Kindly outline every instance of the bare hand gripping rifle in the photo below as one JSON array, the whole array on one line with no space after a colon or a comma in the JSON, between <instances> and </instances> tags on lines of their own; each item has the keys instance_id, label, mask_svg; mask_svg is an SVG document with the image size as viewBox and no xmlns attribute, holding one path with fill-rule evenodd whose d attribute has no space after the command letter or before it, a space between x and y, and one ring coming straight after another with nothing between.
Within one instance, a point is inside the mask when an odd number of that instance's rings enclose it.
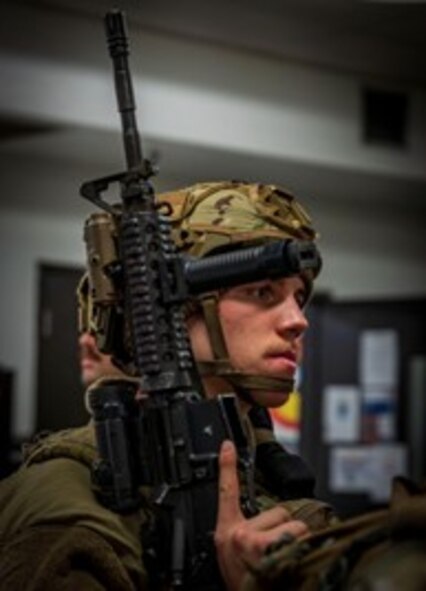
<instances>
[{"instance_id":1,"label":"bare hand gripping rifle","mask_svg":"<svg viewBox=\"0 0 426 591\"><path fill-rule=\"evenodd\" d=\"M212 590L223 588L216 562L213 538L217 509L218 452L224 438L235 441L245 481L246 496L241 502L247 515L256 512L251 480L252 460L234 395L224 395L214 399L206 398L189 343L183 308L188 297L215 289L262 279L293 275L321 264L314 244L286 240L199 260L190 260L177 253L171 234L167 210L157 203L149 180L153 173L152 165L143 158L136 122L134 100L128 61L128 45L123 14L111 11L105 18L108 45L114 68L115 86L121 120L127 167L126 171L82 184L81 194L108 212L92 214L85 227L92 298L96 320L98 344L101 350L132 366L139 383L104 381L90 392L100 459L93 468L93 479L102 501L116 512L130 512L147 502L152 516L142 529L143 557L153 588ZM101 196L114 182L120 185L121 207L113 207ZM151 498L146 502L140 491L141 485L151 488ZM136 389L144 394L140 400L135 399Z\"/></svg>"}]
</instances>

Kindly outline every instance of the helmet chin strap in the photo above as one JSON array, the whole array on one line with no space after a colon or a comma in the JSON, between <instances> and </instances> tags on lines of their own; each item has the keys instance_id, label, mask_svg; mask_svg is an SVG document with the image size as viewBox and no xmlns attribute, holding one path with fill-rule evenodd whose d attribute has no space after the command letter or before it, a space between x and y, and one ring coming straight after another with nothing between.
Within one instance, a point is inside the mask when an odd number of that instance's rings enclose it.
<instances>
[{"instance_id":1,"label":"helmet chin strap","mask_svg":"<svg viewBox=\"0 0 426 591\"><path fill-rule=\"evenodd\" d=\"M200 298L200 303L209 337L214 359L211 361L204 361L196 363L202 377L215 376L222 378L230 383L240 397L250 404L256 404L251 393L253 390L282 392L289 393L294 389L294 379L287 378L250 374L239 371L232 366L223 333L219 318L218 303L218 297L216 293L210 293Z\"/></svg>"}]
</instances>

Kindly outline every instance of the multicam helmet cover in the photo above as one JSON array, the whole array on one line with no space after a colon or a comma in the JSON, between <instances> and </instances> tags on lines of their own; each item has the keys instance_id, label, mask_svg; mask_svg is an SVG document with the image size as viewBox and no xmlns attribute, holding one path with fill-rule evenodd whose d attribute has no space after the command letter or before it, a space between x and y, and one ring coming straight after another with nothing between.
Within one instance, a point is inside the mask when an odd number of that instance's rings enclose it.
<instances>
[{"instance_id":1,"label":"multicam helmet cover","mask_svg":"<svg viewBox=\"0 0 426 591\"><path fill-rule=\"evenodd\" d=\"M269 240L291 238L299 240L314 240L317 236L309 216L293 196L276 186L272 185L251 184L231 181L227 182L201 183L182 190L164 193L160 197L160 201L167 201L172 209L172 223L175 241L179 249L197 257L202 257L215 251L229 248L234 245L252 243L263 243Z\"/></svg>"}]
</instances>

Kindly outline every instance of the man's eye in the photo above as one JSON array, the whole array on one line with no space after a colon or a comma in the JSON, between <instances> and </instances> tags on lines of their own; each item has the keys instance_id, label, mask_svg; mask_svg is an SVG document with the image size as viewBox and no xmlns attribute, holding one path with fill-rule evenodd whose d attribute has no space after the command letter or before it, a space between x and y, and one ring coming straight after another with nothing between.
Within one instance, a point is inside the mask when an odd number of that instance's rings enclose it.
<instances>
[{"instance_id":1,"label":"man's eye","mask_svg":"<svg viewBox=\"0 0 426 591\"><path fill-rule=\"evenodd\" d=\"M248 291L248 295L251 297L264 303L273 303L275 296L273 289L268 285L263 285L256 287L250 288Z\"/></svg>"},{"instance_id":2,"label":"man's eye","mask_svg":"<svg viewBox=\"0 0 426 591\"><path fill-rule=\"evenodd\" d=\"M302 291L298 291L295 295L295 297L296 301L301 309L303 309L305 306L307 302L307 294L304 290Z\"/></svg>"}]
</instances>

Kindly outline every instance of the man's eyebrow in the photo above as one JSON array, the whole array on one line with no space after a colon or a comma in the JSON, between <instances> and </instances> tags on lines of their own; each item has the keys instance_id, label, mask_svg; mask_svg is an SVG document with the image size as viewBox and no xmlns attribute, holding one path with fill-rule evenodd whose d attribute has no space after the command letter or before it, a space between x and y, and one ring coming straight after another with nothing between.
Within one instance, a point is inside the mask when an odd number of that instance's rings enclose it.
<instances>
[{"instance_id":1,"label":"man's eyebrow","mask_svg":"<svg viewBox=\"0 0 426 591\"><path fill-rule=\"evenodd\" d=\"M256 281L252 281L247 283L245 283L238 285L230 289L242 289L257 286L267 284L269 284L274 281L268 278L264 278L266 279L261 279Z\"/></svg>"}]
</instances>

